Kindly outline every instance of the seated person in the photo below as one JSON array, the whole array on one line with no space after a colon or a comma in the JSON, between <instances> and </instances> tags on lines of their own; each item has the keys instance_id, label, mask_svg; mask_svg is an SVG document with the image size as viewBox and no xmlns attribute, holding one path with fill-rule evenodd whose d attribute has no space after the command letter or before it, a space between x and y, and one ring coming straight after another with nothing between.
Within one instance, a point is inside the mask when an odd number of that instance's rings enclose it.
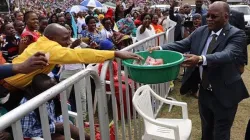
<instances>
[{"instance_id":1,"label":"seated person","mask_svg":"<svg viewBox=\"0 0 250 140\"><path fill-rule=\"evenodd\" d=\"M65 140L64 135L63 121L62 119L60 108L60 103L57 101L59 100L56 96L55 99L53 99L47 102L47 106L49 123L52 140ZM57 84L57 82L53 79L51 79L48 75L44 74L37 74L33 79L30 85L30 86L27 87L25 91L26 91L25 97L21 100L20 104L23 104L34 97ZM41 137L43 137L43 133L42 130L40 117L38 109L35 110L31 112L23 118L21 120L22 129L24 138ZM78 140L79 138L79 133L78 128L70 124L70 129L71 135L73 139ZM90 139L88 135L87 136L86 134L85 139Z\"/></svg>"},{"instance_id":2,"label":"seated person","mask_svg":"<svg viewBox=\"0 0 250 140\"><path fill-rule=\"evenodd\" d=\"M114 61L112 62L113 66L113 70L114 86L115 93L117 105L118 114L118 118L121 119L121 115L120 106L121 105L120 101L119 90L118 73L118 65L116 61ZM127 104L126 95L127 97L126 92L125 77L126 76L122 75L122 92L123 96L124 110L125 118L127 118L127 107L126 102ZM112 42L108 40L103 40L105 41L101 41L100 46L101 49L106 50L110 50L114 49L114 46ZM130 107L132 107L132 92L130 87L129 89ZM105 80L110 80L110 73L108 68L107 72ZM98 67L98 71L100 75L102 69L103 63L101 63ZM110 91L110 85L106 85L106 91ZM132 81L133 80L128 79L128 84L131 85ZM132 108L130 108L130 114L132 114Z\"/></svg>"}]
</instances>

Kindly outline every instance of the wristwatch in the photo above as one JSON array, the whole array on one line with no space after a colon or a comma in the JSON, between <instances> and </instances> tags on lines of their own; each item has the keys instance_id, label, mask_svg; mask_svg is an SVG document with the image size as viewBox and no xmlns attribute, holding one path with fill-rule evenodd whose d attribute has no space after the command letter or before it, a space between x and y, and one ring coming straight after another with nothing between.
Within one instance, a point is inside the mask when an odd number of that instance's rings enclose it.
<instances>
[{"instance_id":1,"label":"wristwatch","mask_svg":"<svg viewBox=\"0 0 250 140\"><path fill-rule=\"evenodd\" d=\"M203 57L202 56L198 56L199 58L198 64L199 66L203 64Z\"/></svg>"}]
</instances>

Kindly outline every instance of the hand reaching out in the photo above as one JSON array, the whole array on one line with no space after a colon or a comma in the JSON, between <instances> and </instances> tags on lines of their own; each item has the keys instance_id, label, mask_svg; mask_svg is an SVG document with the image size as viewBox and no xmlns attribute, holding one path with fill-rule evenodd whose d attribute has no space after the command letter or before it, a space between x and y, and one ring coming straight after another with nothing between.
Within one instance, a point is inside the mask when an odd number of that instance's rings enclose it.
<instances>
[{"instance_id":1,"label":"hand reaching out","mask_svg":"<svg viewBox=\"0 0 250 140\"><path fill-rule=\"evenodd\" d=\"M198 65L200 58L199 60L199 56L192 54L184 54L185 59L183 63L182 64L183 67L193 67Z\"/></svg>"},{"instance_id":2,"label":"hand reaching out","mask_svg":"<svg viewBox=\"0 0 250 140\"><path fill-rule=\"evenodd\" d=\"M143 60L144 58L139 55L137 55L137 54L126 51L115 51L115 57L117 57L121 59L130 59Z\"/></svg>"}]
</instances>

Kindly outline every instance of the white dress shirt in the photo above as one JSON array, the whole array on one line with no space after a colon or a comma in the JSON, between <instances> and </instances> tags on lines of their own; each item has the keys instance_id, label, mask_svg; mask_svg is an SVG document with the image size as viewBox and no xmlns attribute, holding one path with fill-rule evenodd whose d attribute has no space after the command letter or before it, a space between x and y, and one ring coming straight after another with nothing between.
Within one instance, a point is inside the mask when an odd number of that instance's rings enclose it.
<instances>
[{"instance_id":1,"label":"white dress shirt","mask_svg":"<svg viewBox=\"0 0 250 140\"><path fill-rule=\"evenodd\" d=\"M206 43L201 55L203 58L203 64L201 64L205 66L206 65L207 65L206 57L205 56L207 53L208 48L210 43L212 40L214 34L218 35L217 36L216 39L217 41L217 39L220 34L222 30L221 28L220 30L215 33L216 32L212 31L206 42ZM203 66L200 66L199 69L201 79L202 79L203 67Z\"/></svg>"}]
</instances>

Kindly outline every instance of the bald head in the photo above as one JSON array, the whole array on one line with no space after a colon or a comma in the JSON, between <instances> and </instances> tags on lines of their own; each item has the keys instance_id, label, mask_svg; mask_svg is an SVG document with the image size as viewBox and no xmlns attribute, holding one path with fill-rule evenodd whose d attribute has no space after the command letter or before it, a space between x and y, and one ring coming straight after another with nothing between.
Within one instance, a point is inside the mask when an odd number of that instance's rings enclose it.
<instances>
[{"instance_id":1,"label":"bald head","mask_svg":"<svg viewBox=\"0 0 250 140\"><path fill-rule=\"evenodd\" d=\"M65 47L69 45L70 43L70 33L65 27L60 25L56 23L53 23L49 25L45 28L44 32L44 36L51 40L56 42L60 44L60 45Z\"/></svg>"},{"instance_id":2,"label":"bald head","mask_svg":"<svg viewBox=\"0 0 250 140\"><path fill-rule=\"evenodd\" d=\"M213 2L220 1L227 2L227 0L210 0L210 3L215 3Z\"/></svg>"},{"instance_id":3,"label":"bald head","mask_svg":"<svg viewBox=\"0 0 250 140\"><path fill-rule=\"evenodd\" d=\"M209 9L212 8L212 9L216 9L217 11L217 9L221 11L222 12L230 13L228 12L230 12L230 8L228 4L226 2L222 1L217 1L209 5Z\"/></svg>"},{"instance_id":4,"label":"bald head","mask_svg":"<svg viewBox=\"0 0 250 140\"><path fill-rule=\"evenodd\" d=\"M61 35L62 35L62 34L67 32L67 29L64 27L56 23L51 23L53 24L49 24L45 29L44 32L44 36L46 36L48 38L52 36Z\"/></svg>"},{"instance_id":5,"label":"bald head","mask_svg":"<svg viewBox=\"0 0 250 140\"><path fill-rule=\"evenodd\" d=\"M228 22L229 18L229 9L230 11L229 5L225 2L221 1L217 1L209 5L208 13L207 14L207 19L206 17L207 21L208 27L209 28L214 31L217 31L224 27Z\"/></svg>"}]
</instances>

